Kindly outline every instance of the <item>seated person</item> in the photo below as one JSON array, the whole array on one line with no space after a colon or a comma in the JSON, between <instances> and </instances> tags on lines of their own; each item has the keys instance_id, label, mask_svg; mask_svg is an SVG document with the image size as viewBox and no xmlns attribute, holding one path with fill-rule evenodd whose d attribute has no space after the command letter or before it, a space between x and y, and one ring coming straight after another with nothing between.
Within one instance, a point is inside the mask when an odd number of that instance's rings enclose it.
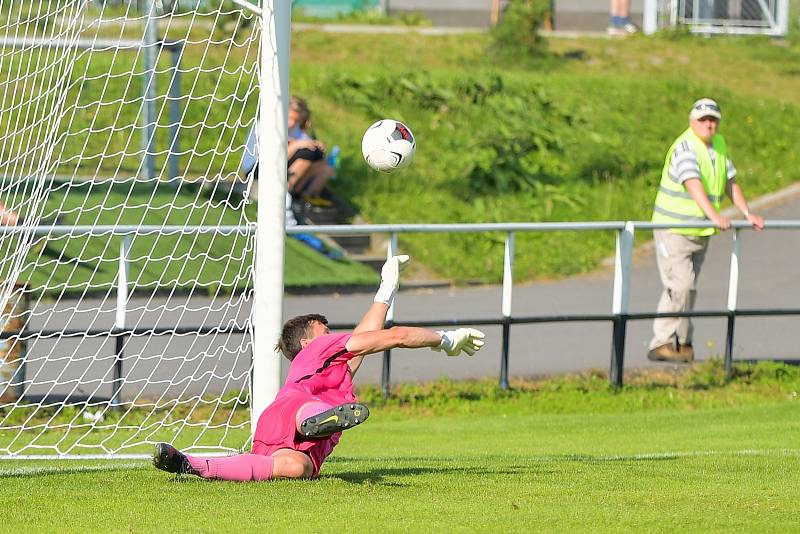
<instances>
[{"instance_id":1,"label":"seated person","mask_svg":"<svg viewBox=\"0 0 800 534\"><path fill-rule=\"evenodd\" d=\"M241 165L242 171L249 181L258 177L258 151L256 131L258 124L257 121L249 132ZM326 255L331 259L338 260L342 258L342 253L335 248L331 248L325 245L323 241L315 236L303 233L304 234L292 234L291 237L297 239L317 251ZM297 219L292 208L293 198L288 189L286 194L285 215L285 223L287 227L298 225L300 223ZM247 194L254 198L251 187L249 187ZM289 123L291 126L292 122L290 117Z\"/></svg>"},{"instance_id":2,"label":"seated person","mask_svg":"<svg viewBox=\"0 0 800 534\"><path fill-rule=\"evenodd\" d=\"M16 212L7 207L2 203L0 201L0 225L9 226L16 226L19 219L19 217Z\"/></svg>"},{"instance_id":3,"label":"seated person","mask_svg":"<svg viewBox=\"0 0 800 534\"><path fill-rule=\"evenodd\" d=\"M322 191L330 180L335 174L335 169L329 164L325 155L325 146L309 133L311 126L311 118L310 111L305 101L298 97L292 96L289 103L288 116L288 190L293 197L310 197L319 196Z\"/></svg>"},{"instance_id":4,"label":"seated person","mask_svg":"<svg viewBox=\"0 0 800 534\"><path fill-rule=\"evenodd\" d=\"M248 181L253 180L258 178L258 150L256 132L259 123L256 122L249 132L241 165L241 169ZM286 210L285 212L286 226L296 226L298 222L292 210L292 198L287 190L286 197ZM250 196L251 199L255 200L256 196L253 191L253 187L248 187L246 194Z\"/></svg>"},{"instance_id":5,"label":"seated person","mask_svg":"<svg viewBox=\"0 0 800 534\"><path fill-rule=\"evenodd\" d=\"M288 113L287 181L287 190L294 199L312 199L320 195L330 180L335 176L336 170L327 160L325 152L325 145L317 140L309 133L311 126L310 111L304 100L294 96L290 98ZM242 165L245 175L257 178L258 150L256 135L257 122L249 133Z\"/></svg>"}]
</instances>

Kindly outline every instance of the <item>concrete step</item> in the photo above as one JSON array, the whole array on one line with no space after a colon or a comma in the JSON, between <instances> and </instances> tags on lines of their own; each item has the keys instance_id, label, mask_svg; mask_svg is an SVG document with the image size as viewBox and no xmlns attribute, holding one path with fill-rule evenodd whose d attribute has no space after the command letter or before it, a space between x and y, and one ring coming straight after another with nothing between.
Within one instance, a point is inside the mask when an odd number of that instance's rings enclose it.
<instances>
[{"instance_id":1,"label":"concrete step","mask_svg":"<svg viewBox=\"0 0 800 534\"><path fill-rule=\"evenodd\" d=\"M381 272L380 271L383 265L386 261L386 255L381 256L369 254L348 254L348 258L354 261L361 263L370 267L377 272Z\"/></svg>"},{"instance_id":2,"label":"concrete step","mask_svg":"<svg viewBox=\"0 0 800 534\"><path fill-rule=\"evenodd\" d=\"M351 259L355 256L361 255L368 251L371 247L371 237L367 234L362 235L344 236L330 236L340 247L346 251Z\"/></svg>"},{"instance_id":3,"label":"concrete step","mask_svg":"<svg viewBox=\"0 0 800 534\"><path fill-rule=\"evenodd\" d=\"M352 219L357 218L354 210L348 203L338 197L332 192L326 189L321 196L322 202L317 201L311 202L297 199L292 206L292 210L298 222L302 225L330 225L349 224ZM364 263L374 268L373 263L368 254L373 245L373 240L370 234L365 233L359 235L321 236L328 244L341 249L347 256L355 261L362 261L358 258L365 257ZM222 195L241 194L245 191L247 184L243 182L220 182L205 184L205 188L210 195ZM380 258L379 270L385 258Z\"/></svg>"},{"instance_id":4,"label":"concrete step","mask_svg":"<svg viewBox=\"0 0 800 534\"><path fill-rule=\"evenodd\" d=\"M354 210L346 203L331 193L327 191L323 198L331 203L327 206L317 205L311 202L298 201L294 203L293 210L298 221L304 224L321 225L330 225L347 224L355 215ZM349 257L363 254L371 248L372 239L368 233L360 235L343 235L329 236L333 241L346 252Z\"/></svg>"}]
</instances>

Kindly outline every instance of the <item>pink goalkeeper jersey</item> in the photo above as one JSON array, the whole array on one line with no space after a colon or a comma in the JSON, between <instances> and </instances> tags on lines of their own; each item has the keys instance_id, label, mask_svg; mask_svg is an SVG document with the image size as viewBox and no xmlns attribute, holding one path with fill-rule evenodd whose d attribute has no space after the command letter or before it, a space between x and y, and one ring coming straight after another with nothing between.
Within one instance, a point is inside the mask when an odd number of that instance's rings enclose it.
<instances>
[{"instance_id":1,"label":"pink goalkeeper jersey","mask_svg":"<svg viewBox=\"0 0 800 534\"><path fill-rule=\"evenodd\" d=\"M286 382L276 398L277 400L284 396L292 394L300 390L321 398L326 402L334 405L355 401L352 381L347 362L355 356L344 347L352 335L348 333L342 334L329 334L317 337L313 341L297 354L290 366Z\"/></svg>"},{"instance_id":2,"label":"pink goalkeeper jersey","mask_svg":"<svg viewBox=\"0 0 800 534\"><path fill-rule=\"evenodd\" d=\"M329 334L316 338L304 349L300 351L291 363L286 381L275 399L260 416L255 433L252 453L270 455L277 450L287 448L305 452L311 457L315 469L312 478L318 476L321 465L339 441L341 432L321 439L306 439L296 432L296 413L306 402L321 401L333 406L356 401L347 361L354 357L345 347L352 334L340 334Z\"/></svg>"}]
</instances>

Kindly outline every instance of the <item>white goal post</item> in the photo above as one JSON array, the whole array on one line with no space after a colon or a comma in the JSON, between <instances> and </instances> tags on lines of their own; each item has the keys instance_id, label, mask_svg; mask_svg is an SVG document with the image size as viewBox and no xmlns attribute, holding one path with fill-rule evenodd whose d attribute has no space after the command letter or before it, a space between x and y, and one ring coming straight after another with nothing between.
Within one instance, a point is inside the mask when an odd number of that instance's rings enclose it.
<instances>
[{"instance_id":1,"label":"white goal post","mask_svg":"<svg viewBox=\"0 0 800 534\"><path fill-rule=\"evenodd\" d=\"M274 348L282 323L290 0L262 0L257 6L245 0L5 0L0 7L0 311L0 459L77 458L147 458L154 442L167 441L200 454L238 451L248 447L257 417L279 390L282 362ZM259 123L260 184L257 203L248 198L248 179L241 171L248 132Z\"/></svg>"}]
</instances>

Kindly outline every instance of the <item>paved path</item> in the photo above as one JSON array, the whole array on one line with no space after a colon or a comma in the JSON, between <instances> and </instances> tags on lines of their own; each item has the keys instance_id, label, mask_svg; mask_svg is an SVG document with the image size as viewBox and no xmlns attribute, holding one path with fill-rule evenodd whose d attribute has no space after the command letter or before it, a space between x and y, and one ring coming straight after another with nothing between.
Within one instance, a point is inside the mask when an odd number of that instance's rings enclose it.
<instances>
[{"instance_id":1,"label":"paved path","mask_svg":"<svg viewBox=\"0 0 800 534\"><path fill-rule=\"evenodd\" d=\"M588 368L609 369L611 325L604 323L562 323L558 324L518 325L512 326L510 368L511 375L533 375L584 370ZM739 308L796 308L800 302L800 286L797 282L800 262L800 231L775 230L758 233L742 230L739 296ZM554 282L514 287L512 314L519 316L561 314L610 314L612 293L612 273L608 271ZM401 291L396 304L396 320L440 320L444 318L470 319L500 317L501 288L497 286ZM501 344L500 327L486 327L487 345L477 358L446 358L434 352L398 350L393 357L392 380L397 382L433 379L444 376L456 378L498 376ZM735 358L799 358L800 350L796 317L738 318L735 334ZM697 310L721 310L726 308L732 232L727 232L713 238L699 284ZM326 296L289 296L285 303L286 316L315 312L323 313L336 322L355 322L372 299L369 294ZM661 288L652 253L646 253L633 270L630 301L630 312L654 312ZM725 319L697 319L695 343L698 359L721 354L724 349ZM632 321L628 327L625 368L655 365L645 359L651 321ZM800 196L783 204L759 210L767 219L800 219ZM362 382L380 382L381 357L374 357L363 365L359 378Z\"/></svg>"}]
</instances>

